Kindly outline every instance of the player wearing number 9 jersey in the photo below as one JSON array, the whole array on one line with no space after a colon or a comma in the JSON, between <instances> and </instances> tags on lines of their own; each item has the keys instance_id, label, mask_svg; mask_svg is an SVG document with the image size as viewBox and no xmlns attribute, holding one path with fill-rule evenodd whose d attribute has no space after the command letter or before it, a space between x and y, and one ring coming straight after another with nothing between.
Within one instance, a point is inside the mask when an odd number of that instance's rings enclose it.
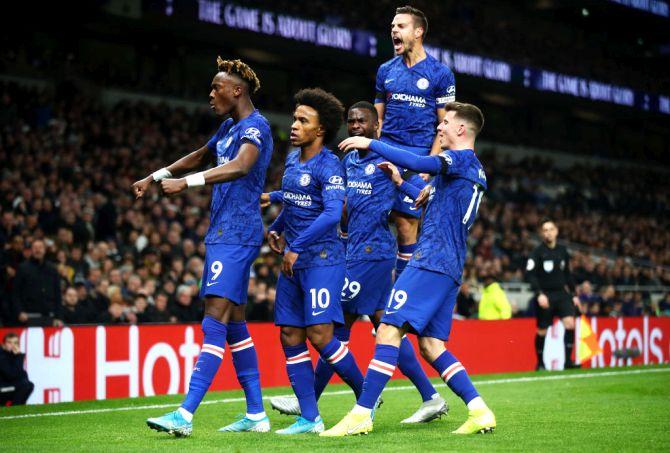
<instances>
[{"instance_id":1,"label":"player wearing number 9 jersey","mask_svg":"<svg viewBox=\"0 0 670 453\"><path fill-rule=\"evenodd\" d=\"M436 156L418 156L375 140L358 137L347 139L340 144L342 150L368 148L394 163L414 171L436 175L428 203L424 225L417 248L405 271L396 282L377 333L374 357L367 370L363 391L354 408L342 421L321 435L328 436L344 436L372 431L371 411L376 400L393 373L398 362L401 339L406 332L418 333L422 355L438 372L447 385L462 399L469 409L469 419L454 433L465 434L491 431L496 425L495 418L475 389L463 366L443 345L449 338L453 311L465 261L467 233L474 221L482 193L487 189L485 173L474 152L475 138L483 126L484 116L477 107L469 104L450 103L445 106L447 112L437 131L443 152Z\"/></svg>"},{"instance_id":2,"label":"player wearing number 9 jersey","mask_svg":"<svg viewBox=\"0 0 670 453\"><path fill-rule=\"evenodd\" d=\"M210 95L210 106L218 116L230 115L206 145L133 185L137 197L142 196L151 181L160 181L164 193L170 195L179 193L187 188L213 184L210 225L205 238L206 254L200 296L205 298L205 315L202 322L203 342L201 351L190 378L189 390L180 408L161 417L147 419L147 424L153 429L181 436L191 435L193 415L209 387L222 361L226 343L229 345L238 379L245 392L248 411L243 418L221 429L223 431L270 431L270 423L263 406L256 352L245 322L245 308L251 264L258 255L263 239L263 227L258 198L262 191L273 148L273 142L269 123L254 107L249 95L260 87L260 82L251 68L239 60L222 60L219 56L217 73L212 81ZM212 161L216 162L214 168L179 179L171 179L173 173L187 173Z\"/></svg>"}]
</instances>

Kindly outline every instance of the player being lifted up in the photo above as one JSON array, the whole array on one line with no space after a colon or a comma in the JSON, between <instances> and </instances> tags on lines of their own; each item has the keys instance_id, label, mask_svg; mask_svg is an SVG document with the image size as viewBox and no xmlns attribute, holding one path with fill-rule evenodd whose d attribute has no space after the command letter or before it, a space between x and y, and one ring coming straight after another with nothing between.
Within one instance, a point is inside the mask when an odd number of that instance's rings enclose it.
<instances>
[{"instance_id":1,"label":"player being lifted up","mask_svg":"<svg viewBox=\"0 0 670 453\"><path fill-rule=\"evenodd\" d=\"M282 434L317 433L323 431L324 426L318 410L315 394L314 372L306 343L307 338L320 354L321 358L330 364L341 378L350 385L358 398L362 390L363 377L346 345L333 336L334 323L340 325L344 323L340 300L345 271L344 247L337 234L337 225L340 220L345 194L345 173L339 158L323 145L334 139L342 121L344 108L337 98L319 88L301 90L294 96L296 105L290 138L291 144L300 148L287 156L282 182L283 210L269 229L268 240L272 249L281 254L279 234L284 233L286 242L281 274L278 281L274 315L275 324L281 327L281 341L285 354L288 377L299 403L301 416L288 428L276 432Z\"/></svg>"},{"instance_id":2,"label":"player being lifted up","mask_svg":"<svg viewBox=\"0 0 670 453\"><path fill-rule=\"evenodd\" d=\"M205 314L202 323L204 338L202 348L190 379L189 390L181 406L176 410L161 417L148 419L147 424L153 429L187 437L192 431L192 417L210 385L221 363L226 342L230 345L237 377L245 393L248 413L241 419L220 431L249 431L266 432L270 430L270 424L263 407L256 352L245 322L245 308L251 264L258 255L263 239L263 225L258 205L273 147L272 135L268 121L255 108L249 96L261 87L257 76L249 66L239 60L223 60L218 57L218 71L212 81L209 99L211 108L219 116L230 115L206 145L133 184L133 190L139 199L153 181L160 181L163 193L173 195L190 188L213 184L210 225L205 238L206 256L200 296L205 298ZM181 174L203 167L214 159L217 167L178 179L172 179L172 175Z\"/></svg>"},{"instance_id":3,"label":"player being lifted up","mask_svg":"<svg viewBox=\"0 0 670 453\"><path fill-rule=\"evenodd\" d=\"M389 228L388 215L397 197L396 185L403 189L408 185L396 171L396 178L392 183L377 166L386 160L377 154L364 149L350 151L343 159L347 179L346 200L346 217L349 234L346 247L346 272L341 302L344 313L345 325L335 327L335 336L344 344L348 344L351 327L360 315L368 315L377 328L393 285L392 276L397 249L396 240ZM423 404L413 415L403 420L402 423L428 422L446 413L448 409L445 401L434 388L423 371L409 339L403 337L400 347L399 368L414 384L422 396ZM357 102L349 108L347 119L348 136L359 136L369 138L377 138L378 118L374 106L368 102ZM318 400L333 374L333 369L326 361L319 359L315 373L315 393ZM271 406L285 414L300 415L300 409L296 399L291 397L272 397Z\"/></svg>"},{"instance_id":4,"label":"player being lifted up","mask_svg":"<svg viewBox=\"0 0 670 453\"><path fill-rule=\"evenodd\" d=\"M337 437L370 432L373 427L371 412L377 399L393 373L398 362L399 350L403 335L407 332L418 333L422 356L435 368L445 382L466 404L469 410L469 418L454 434L467 434L491 431L496 426L495 417L479 395L461 363L444 346L450 335L453 311L461 281L467 247L467 233L474 221L482 195L487 187L485 173L474 152L475 139L484 124L483 115L477 107L469 104L451 103L446 105L446 115L438 127L438 135L443 152L436 156L417 156L379 141L361 137L350 137L340 144L341 150L370 149L397 165L419 172L425 172L435 175L434 187L412 195L420 200L429 196L422 232L417 249L409 263L408 268L395 283L377 334L375 352L366 374L363 392L352 410L335 426L320 435Z\"/></svg>"},{"instance_id":5,"label":"player being lifted up","mask_svg":"<svg viewBox=\"0 0 670 453\"><path fill-rule=\"evenodd\" d=\"M391 36L396 57L379 66L376 78L375 97L375 104L380 120L380 141L421 156L440 153L440 145L435 133L435 128L445 115L444 105L455 100L455 80L452 71L433 57L427 54L423 46L428 29L428 22L423 12L410 6L397 8L391 26ZM399 193L392 217L398 232L398 248L396 268L396 276L402 272L416 248L418 227L421 210L414 207L414 201L407 194ZM403 177L412 181L419 175L408 173Z\"/></svg>"}]
</instances>

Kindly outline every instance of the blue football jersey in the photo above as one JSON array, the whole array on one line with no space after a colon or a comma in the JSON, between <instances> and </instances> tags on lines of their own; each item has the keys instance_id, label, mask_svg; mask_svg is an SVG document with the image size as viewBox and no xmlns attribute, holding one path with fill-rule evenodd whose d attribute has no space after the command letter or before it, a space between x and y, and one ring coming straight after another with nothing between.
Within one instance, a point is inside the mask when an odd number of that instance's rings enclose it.
<instances>
[{"instance_id":1,"label":"blue football jersey","mask_svg":"<svg viewBox=\"0 0 670 453\"><path fill-rule=\"evenodd\" d=\"M287 156L284 174L282 179L283 209L285 238L289 249L293 241L300 236L301 232L311 225L324 209L324 202L333 199L345 200L345 171L337 156L324 147L321 152L306 162L300 162L300 150L294 151ZM340 264L345 262L345 255L344 246L338 236L337 225L333 225L331 229L320 238L306 247L294 265L294 269Z\"/></svg>"},{"instance_id":2,"label":"blue football jersey","mask_svg":"<svg viewBox=\"0 0 670 453\"><path fill-rule=\"evenodd\" d=\"M375 103L385 103L385 109L380 140L384 141L388 140L393 144L419 148L428 154L435 138L437 123L436 108L442 108L447 103L455 100L455 79L452 71L433 57L428 54L425 59L410 68L406 66L401 56L395 57L380 66L376 78L376 92Z\"/></svg>"},{"instance_id":3,"label":"blue football jersey","mask_svg":"<svg viewBox=\"0 0 670 453\"><path fill-rule=\"evenodd\" d=\"M484 192L487 188L486 175L480 162L472 150L461 150L457 151L447 150L438 155L442 162L442 171L433 179L433 185L416 250L408 265L446 274L460 284L467 251L467 239L468 231L474 221Z\"/></svg>"},{"instance_id":4,"label":"blue football jersey","mask_svg":"<svg viewBox=\"0 0 670 453\"><path fill-rule=\"evenodd\" d=\"M376 165L387 160L370 150L364 158L360 157L358 150L354 150L345 155L343 162L345 167L347 183L346 196L347 200L348 234L346 249L347 261L371 261L392 259L396 257L397 250L396 239L389 229L388 217L397 196L397 189L393 183Z\"/></svg>"},{"instance_id":5,"label":"blue football jersey","mask_svg":"<svg viewBox=\"0 0 670 453\"><path fill-rule=\"evenodd\" d=\"M217 166L225 164L237 156L240 146L246 142L256 145L259 150L259 158L247 175L229 182L214 184L211 203L210 226L205 238L205 243L210 244L218 243L246 245L261 245L263 240L263 224L258 200L263 191L266 173L273 149L273 141L269 122L255 109L249 116L236 123L231 119L225 120L214 136L208 141L207 146L215 156Z\"/></svg>"}]
</instances>

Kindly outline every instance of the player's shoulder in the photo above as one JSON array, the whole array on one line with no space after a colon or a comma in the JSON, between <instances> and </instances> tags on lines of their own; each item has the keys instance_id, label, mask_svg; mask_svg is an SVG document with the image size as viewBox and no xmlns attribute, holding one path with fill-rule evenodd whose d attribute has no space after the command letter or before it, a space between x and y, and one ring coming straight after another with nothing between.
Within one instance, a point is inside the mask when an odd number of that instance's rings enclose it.
<instances>
[{"instance_id":1,"label":"player's shoulder","mask_svg":"<svg viewBox=\"0 0 670 453\"><path fill-rule=\"evenodd\" d=\"M321 162L327 166L340 167L342 166L342 162L338 156L329 149L324 147L320 154Z\"/></svg>"},{"instance_id":2,"label":"player's shoulder","mask_svg":"<svg viewBox=\"0 0 670 453\"><path fill-rule=\"evenodd\" d=\"M333 153L328 149L324 147L319 155L319 163L318 168L322 171L325 176L334 172L343 173L344 169L344 165L337 155Z\"/></svg>"},{"instance_id":3,"label":"player's shoulder","mask_svg":"<svg viewBox=\"0 0 670 453\"><path fill-rule=\"evenodd\" d=\"M440 80L445 79L451 81L455 78L452 70L448 66L429 54L427 56L427 65L430 69L430 72L432 80Z\"/></svg>"},{"instance_id":4,"label":"player's shoulder","mask_svg":"<svg viewBox=\"0 0 670 453\"><path fill-rule=\"evenodd\" d=\"M386 71L396 66L402 61L402 57L400 56L395 56L380 65L379 70L382 71L382 70Z\"/></svg>"},{"instance_id":5,"label":"player's shoulder","mask_svg":"<svg viewBox=\"0 0 670 453\"><path fill-rule=\"evenodd\" d=\"M352 164L356 162L358 157L358 151L356 150L352 150L344 155L342 162L345 167Z\"/></svg>"},{"instance_id":6,"label":"player's shoulder","mask_svg":"<svg viewBox=\"0 0 670 453\"><path fill-rule=\"evenodd\" d=\"M258 130L263 133L267 133L270 132L270 123L260 112L256 111L244 119L241 123L243 132L246 132L250 129L254 129Z\"/></svg>"}]
</instances>

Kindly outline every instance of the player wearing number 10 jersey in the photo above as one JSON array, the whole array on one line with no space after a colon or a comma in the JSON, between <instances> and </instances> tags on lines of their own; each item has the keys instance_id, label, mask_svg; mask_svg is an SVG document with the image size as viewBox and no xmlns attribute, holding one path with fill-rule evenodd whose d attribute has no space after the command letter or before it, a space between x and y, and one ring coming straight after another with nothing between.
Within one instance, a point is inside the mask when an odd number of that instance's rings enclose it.
<instances>
[{"instance_id":1,"label":"player wearing number 10 jersey","mask_svg":"<svg viewBox=\"0 0 670 453\"><path fill-rule=\"evenodd\" d=\"M388 217L397 193L395 184L409 185L398 176L398 182L389 180L378 165L386 160L377 154L367 150L352 150L343 159L347 179L346 198L346 221L349 233L346 248L346 270L341 302L346 325L335 327L335 336L344 344L349 342L351 325L362 315L368 315L377 328L393 285L392 276L396 253L396 240L389 228ZM414 384L422 397L423 403L414 415L403 420L402 423L418 423L431 421L446 413L448 409L446 403L429 381L416 357L414 349L408 338L403 338L400 348L399 368ZM348 136L376 137L378 128L377 112L371 103L363 101L350 106L347 117ZM318 399L335 371L328 362L320 359L317 364L315 374L315 392ZM273 408L285 414L300 415L297 399L290 397L274 397L269 400Z\"/></svg>"},{"instance_id":2,"label":"player wearing number 10 jersey","mask_svg":"<svg viewBox=\"0 0 670 453\"><path fill-rule=\"evenodd\" d=\"M359 137L348 138L339 145L341 149L369 149L398 165L415 171L435 174L434 188L430 194L423 228L417 249L406 270L396 282L377 333L375 353L367 371L363 391L354 408L341 422L321 435L337 437L370 432L373 426L371 414L375 402L396 368L402 336L408 331L418 334L423 357L436 369L445 382L466 404L469 410L468 420L453 433L466 434L491 431L496 427L495 417L479 395L462 365L444 346L450 335L453 311L465 261L467 233L474 221L482 194L487 188L485 173L474 152L475 138L483 126L484 116L477 107L469 104L451 103L446 105L446 115L438 127L438 134L443 152L436 156L418 156L375 140Z\"/></svg>"},{"instance_id":3,"label":"player wearing number 10 jersey","mask_svg":"<svg viewBox=\"0 0 670 453\"><path fill-rule=\"evenodd\" d=\"M357 396L362 392L363 377L346 345L333 335L334 324L340 325L344 323L340 301L340 293L344 279L345 265L344 247L337 233L345 196L345 172L337 156L331 153L324 145L335 137L343 118L344 108L337 98L320 88L300 90L295 97L296 106L290 138L292 145L301 148L288 155L282 180L283 210L270 228L268 239L273 250L281 252L278 242L280 232L284 232L286 241L281 274L278 281L274 316L275 324L281 327L281 342L285 353L287 374L299 403L301 415L294 424L276 432L285 435L323 432L324 426L318 410L314 387L314 372L306 343L307 338L319 353L321 358L332 366L341 378L351 386Z\"/></svg>"}]
</instances>

